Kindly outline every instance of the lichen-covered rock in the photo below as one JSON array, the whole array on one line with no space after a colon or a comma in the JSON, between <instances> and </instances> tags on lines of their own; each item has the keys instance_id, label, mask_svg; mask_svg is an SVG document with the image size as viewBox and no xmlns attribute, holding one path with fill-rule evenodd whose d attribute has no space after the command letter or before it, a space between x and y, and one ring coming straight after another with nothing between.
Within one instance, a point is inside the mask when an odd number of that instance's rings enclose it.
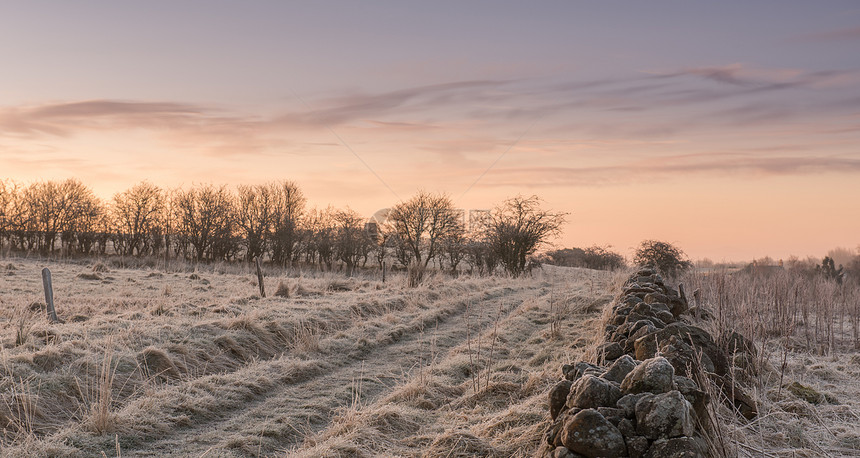
<instances>
[{"instance_id":1,"label":"lichen-covered rock","mask_svg":"<svg viewBox=\"0 0 860 458\"><path fill-rule=\"evenodd\" d=\"M564 380L557 383L549 392L549 400L550 414L552 419L555 420L558 416L565 408L568 396L573 382L568 380Z\"/></svg>"},{"instance_id":2,"label":"lichen-covered rock","mask_svg":"<svg viewBox=\"0 0 860 458\"><path fill-rule=\"evenodd\" d=\"M656 333L640 337L634 340L632 345L634 357L638 360L643 361L654 357L659 349L658 346L659 344Z\"/></svg>"},{"instance_id":3,"label":"lichen-covered rock","mask_svg":"<svg viewBox=\"0 0 860 458\"><path fill-rule=\"evenodd\" d=\"M566 447L560 446L554 449L549 455L550 458L580 458L584 456L573 452Z\"/></svg>"},{"instance_id":4,"label":"lichen-covered rock","mask_svg":"<svg viewBox=\"0 0 860 458\"><path fill-rule=\"evenodd\" d=\"M625 417L631 418L635 418L635 408L639 401L645 398L656 396L649 392L641 392L643 393L632 394L628 394L621 397L616 404L617 407L623 409L625 412Z\"/></svg>"},{"instance_id":5,"label":"lichen-covered rock","mask_svg":"<svg viewBox=\"0 0 860 458\"><path fill-rule=\"evenodd\" d=\"M638 313L642 315L649 316L653 314L652 310L648 302L642 302L635 305L632 312Z\"/></svg>"},{"instance_id":6,"label":"lichen-covered rock","mask_svg":"<svg viewBox=\"0 0 860 458\"><path fill-rule=\"evenodd\" d=\"M702 421L707 421L706 409L707 405L710 400L710 396L699 388L695 381L687 377L675 375L674 379L675 385L687 401L693 406L693 410L699 420Z\"/></svg>"},{"instance_id":7,"label":"lichen-covered rock","mask_svg":"<svg viewBox=\"0 0 860 458\"><path fill-rule=\"evenodd\" d=\"M648 324L640 327L634 332L630 335L629 340L634 341L634 342L638 339L642 337L656 332L658 328L651 323L649 321Z\"/></svg>"},{"instance_id":8,"label":"lichen-covered rock","mask_svg":"<svg viewBox=\"0 0 860 458\"><path fill-rule=\"evenodd\" d=\"M669 311L658 310L654 312L656 317L665 323L670 324L676 321L675 315Z\"/></svg>"},{"instance_id":9,"label":"lichen-covered rock","mask_svg":"<svg viewBox=\"0 0 860 458\"><path fill-rule=\"evenodd\" d=\"M674 369L669 361L662 357L657 357L646 360L631 371L624 379L621 385L621 391L625 394L633 394L645 392L650 392L656 394L664 393L673 389L673 385Z\"/></svg>"},{"instance_id":10,"label":"lichen-covered rock","mask_svg":"<svg viewBox=\"0 0 860 458\"><path fill-rule=\"evenodd\" d=\"M621 433L625 438L632 437L637 435L635 426L631 418L622 418L616 426Z\"/></svg>"},{"instance_id":11,"label":"lichen-covered rock","mask_svg":"<svg viewBox=\"0 0 860 458\"><path fill-rule=\"evenodd\" d=\"M695 427L692 415L692 407L679 391L675 390L640 400L636 405L635 411L636 417L637 432L642 435L651 439L671 438L692 435Z\"/></svg>"},{"instance_id":12,"label":"lichen-covered rock","mask_svg":"<svg viewBox=\"0 0 860 458\"><path fill-rule=\"evenodd\" d=\"M665 327L666 323L660 320L650 313L646 315L635 312L632 312L627 316L626 321L635 323L636 321L645 320L650 322L656 327L661 329Z\"/></svg>"},{"instance_id":13,"label":"lichen-covered rock","mask_svg":"<svg viewBox=\"0 0 860 458\"><path fill-rule=\"evenodd\" d=\"M644 458L705 458L706 449L702 441L696 438L688 437L680 437L682 438L664 439L654 441Z\"/></svg>"},{"instance_id":14,"label":"lichen-covered rock","mask_svg":"<svg viewBox=\"0 0 860 458\"><path fill-rule=\"evenodd\" d=\"M722 375L726 374L728 366L728 361L725 354L716 344L707 332L697 327L678 322L667 325L653 333L636 339L633 346L633 350L636 358L641 360L653 357L661 347L668 345L671 338L676 336L676 341L684 344L701 352L702 369L708 372L712 372Z\"/></svg>"},{"instance_id":15,"label":"lichen-covered rock","mask_svg":"<svg viewBox=\"0 0 860 458\"><path fill-rule=\"evenodd\" d=\"M543 439L545 443L552 447L560 446L561 440L561 429L565 422L560 418L554 421L546 430L544 433Z\"/></svg>"},{"instance_id":16,"label":"lichen-covered rock","mask_svg":"<svg viewBox=\"0 0 860 458\"><path fill-rule=\"evenodd\" d=\"M634 359L628 355L623 355L615 360L601 376L603 378L610 381L621 383L627 375L636 367L636 363Z\"/></svg>"},{"instance_id":17,"label":"lichen-covered rock","mask_svg":"<svg viewBox=\"0 0 860 458\"><path fill-rule=\"evenodd\" d=\"M624 354L623 349L617 342L605 342L597 347L596 351L599 358L600 358L604 361L611 361L616 359L620 357Z\"/></svg>"},{"instance_id":18,"label":"lichen-covered rock","mask_svg":"<svg viewBox=\"0 0 860 458\"><path fill-rule=\"evenodd\" d=\"M666 357L675 369L676 374L686 374L693 370L698 363L696 354L691 346L686 343L677 336L673 335L668 340L661 343L660 348L662 356ZM701 356L702 367L705 371L712 371L714 366L710 363L710 370L708 363L711 361L703 353Z\"/></svg>"},{"instance_id":19,"label":"lichen-covered rock","mask_svg":"<svg viewBox=\"0 0 860 458\"><path fill-rule=\"evenodd\" d=\"M570 417L563 427L561 433L562 444L573 452L581 454L587 457L619 457L627 454L626 445L623 437L616 427L603 417L600 413L593 409L585 409Z\"/></svg>"},{"instance_id":20,"label":"lichen-covered rock","mask_svg":"<svg viewBox=\"0 0 860 458\"><path fill-rule=\"evenodd\" d=\"M656 328L650 320L642 318L635 321L629 321L630 316L628 316L628 323L630 323L628 327L625 331L630 336L634 335L640 328L645 327L649 327L649 325L652 330Z\"/></svg>"},{"instance_id":21,"label":"lichen-covered rock","mask_svg":"<svg viewBox=\"0 0 860 458\"><path fill-rule=\"evenodd\" d=\"M696 350L701 352L709 358L714 368L713 372L719 375L725 375L728 370L728 360L724 352L714 341L708 332L698 327L676 322L669 325L657 332L658 341L662 343L674 335L678 336L684 342L693 346Z\"/></svg>"},{"instance_id":22,"label":"lichen-covered rock","mask_svg":"<svg viewBox=\"0 0 860 458\"><path fill-rule=\"evenodd\" d=\"M621 396L621 390L615 385L609 381L590 374L586 374L577 380L571 388L567 400L567 407L578 407L583 409L614 406Z\"/></svg>"},{"instance_id":23,"label":"lichen-covered rock","mask_svg":"<svg viewBox=\"0 0 860 458\"><path fill-rule=\"evenodd\" d=\"M645 455L648 450L649 446L649 442L647 438L643 436L625 436L625 440L628 452L629 458L641 458Z\"/></svg>"},{"instance_id":24,"label":"lichen-covered rock","mask_svg":"<svg viewBox=\"0 0 860 458\"><path fill-rule=\"evenodd\" d=\"M613 407L600 407L595 409L602 415L611 423L617 427L619 423L622 419L625 419L626 413L624 409Z\"/></svg>"},{"instance_id":25,"label":"lichen-covered rock","mask_svg":"<svg viewBox=\"0 0 860 458\"><path fill-rule=\"evenodd\" d=\"M648 304L657 303L664 303L668 302L668 297L664 294L655 292L648 294L644 297L644 302Z\"/></svg>"},{"instance_id":26,"label":"lichen-covered rock","mask_svg":"<svg viewBox=\"0 0 860 458\"><path fill-rule=\"evenodd\" d=\"M561 436L562 428L569 419L582 409L577 408L566 410L560 414L558 418L548 427L544 434L544 440L550 447L557 447L562 445Z\"/></svg>"},{"instance_id":27,"label":"lichen-covered rock","mask_svg":"<svg viewBox=\"0 0 860 458\"><path fill-rule=\"evenodd\" d=\"M580 361L573 365L563 364L562 371L566 379L571 381L575 381L586 374L590 374L599 375L603 370L600 366Z\"/></svg>"},{"instance_id":28,"label":"lichen-covered rock","mask_svg":"<svg viewBox=\"0 0 860 458\"><path fill-rule=\"evenodd\" d=\"M627 295L622 298L621 303L628 305L634 306L641 302L643 302L643 299L637 296L633 295Z\"/></svg>"}]
</instances>

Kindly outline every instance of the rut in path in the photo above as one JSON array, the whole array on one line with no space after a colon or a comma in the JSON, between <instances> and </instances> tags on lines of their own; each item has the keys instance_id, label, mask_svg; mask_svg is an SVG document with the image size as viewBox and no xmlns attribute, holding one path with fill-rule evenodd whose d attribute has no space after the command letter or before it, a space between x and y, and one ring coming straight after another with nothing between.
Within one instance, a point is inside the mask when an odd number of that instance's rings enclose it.
<instances>
[{"instance_id":1,"label":"rut in path","mask_svg":"<svg viewBox=\"0 0 860 458\"><path fill-rule=\"evenodd\" d=\"M393 332L388 342L378 346L354 348L347 352L326 356L325 364L312 366L292 380L263 389L256 397L229 406L216 418L196 418L186 427L172 430L154 442L135 440L132 448L123 451L127 456L206 455L258 454L267 455L277 454L301 442L307 434L319 431L327 426L338 408L349 406L354 400L357 381L361 381L361 401L370 402L384 394L416 368L429 364L428 342L432 335L438 353L445 352L465 342L469 333L473 336L503 319L526 300L538 294L537 285L515 289L499 286L484 293L471 294L458 300L452 307L439 308L437 313L426 313ZM482 310L468 328L465 323L465 311L470 308ZM277 361L265 363L277 371ZM431 312L436 304L429 304Z\"/></svg>"}]
</instances>

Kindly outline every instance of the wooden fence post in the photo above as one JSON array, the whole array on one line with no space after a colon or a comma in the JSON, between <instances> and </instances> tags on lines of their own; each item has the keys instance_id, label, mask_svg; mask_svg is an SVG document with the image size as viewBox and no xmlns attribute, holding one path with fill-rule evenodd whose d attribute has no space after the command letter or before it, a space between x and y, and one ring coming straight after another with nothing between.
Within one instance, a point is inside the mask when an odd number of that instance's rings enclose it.
<instances>
[{"instance_id":1,"label":"wooden fence post","mask_svg":"<svg viewBox=\"0 0 860 458\"><path fill-rule=\"evenodd\" d=\"M383 261L382 266L382 279L383 285L386 281L386 265L385 261Z\"/></svg>"},{"instance_id":2,"label":"wooden fence post","mask_svg":"<svg viewBox=\"0 0 860 458\"><path fill-rule=\"evenodd\" d=\"M52 279L50 270L47 267L42 269L42 277L48 317L53 324L59 322L55 309L53 297Z\"/></svg>"},{"instance_id":3,"label":"wooden fence post","mask_svg":"<svg viewBox=\"0 0 860 458\"><path fill-rule=\"evenodd\" d=\"M266 297L263 275L262 273L260 260L259 257L256 257L256 268L261 297L264 298Z\"/></svg>"}]
</instances>

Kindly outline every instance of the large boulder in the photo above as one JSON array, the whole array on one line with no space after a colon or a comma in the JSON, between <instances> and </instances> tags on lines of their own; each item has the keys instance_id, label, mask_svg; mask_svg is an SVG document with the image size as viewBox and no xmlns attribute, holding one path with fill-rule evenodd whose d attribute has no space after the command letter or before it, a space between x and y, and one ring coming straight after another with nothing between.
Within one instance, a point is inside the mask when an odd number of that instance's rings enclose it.
<instances>
[{"instance_id":1,"label":"large boulder","mask_svg":"<svg viewBox=\"0 0 860 458\"><path fill-rule=\"evenodd\" d=\"M565 364L562 368L563 374L567 380L574 381L578 380L582 375L589 374L599 375L604 370L599 366L581 361L571 365Z\"/></svg>"},{"instance_id":2,"label":"large boulder","mask_svg":"<svg viewBox=\"0 0 860 458\"><path fill-rule=\"evenodd\" d=\"M668 359L675 369L676 374L687 374L695 368L697 363L697 354L691 346L683 341L681 337L674 335L667 340L663 342L660 347L661 354ZM707 372L713 372L713 365L707 355L701 354L701 358L702 368Z\"/></svg>"},{"instance_id":3,"label":"large boulder","mask_svg":"<svg viewBox=\"0 0 860 458\"><path fill-rule=\"evenodd\" d=\"M643 436L631 435L633 436L625 436L625 440L628 450L628 454L630 458L642 458L648 450L649 446L649 442L647 438Z\"/></svg>"},{"instance_id":4,"label":"large boulder","mask_svg":"<svg viewBox=\"0 0 860 458\"><path fill-rule=\"evenodd\" d=\"M566 403L567 407L578 407L584 409L603 407L614 407L621 395L620 389L610 381L590 374L583 376L574 383L571 388Z\"/></svg>"},{"instance_id":5,"label":"large boulder","mask_svg":"<svg viewBox=\"0 0 860 458\"><path fill-rule=\"evenodd\" d=\"M677 388L688 402L693 406L693 410L697 418L702 422L708 422L708 417L706 411L707 406L710 401L710 396L705 392L699 389L698 384L690 378L676 375L674 378L675 384Z\"/></svg>"},{"instance_id":6,"label":"large boulder","mask_svg":"<svg viewBox=\"0 0 860 458\"><path fill-rule=\"evenodd\" d=\"M644 302L648 304L657 303L664 303L668 302L668 297L664 294L655 292L648 294L644 297Z\"/></svg>"},{"instance_id":7,"label":"large boulder","mask_svg":"<svg viewBox=\"0 0 860 458\"><path fill-rule=\"evenodd\" d=\"M635 355L637 359L646 359L654 356L660 347L666 344L672 336L676 336L684 343L703 353L703 365L706 356L713 371L707 370L711 367L702 367L709 372L713 372L721 376L726 374L728 369L728 361L725 354L714 341L708 332L698 327L678 322L669 324L653 333L637 339L634 344Z\"/></svg>"},{"instance_id":8,"label":"large boulder","mask_svg":"<svg viewBox=\"0 0 860 458\"><path fill-rule=\"evenodd\" d=\"M623 349L617 342L605 342L597 347L596 351L599 359L603 361L610 361L615 360L620 357L624 354Z\"/></svg>"},{"instance_id":9,"label":"large boulder","mask_svg":"<svg viewBox=\"0 0 860 458\"><path fill-rule=\"evenodd\" d=\"M572 417L582 409L576 408L564 410L554 422L547 429L544 434L544 440L550 447L557 447L562 445L561 434L563 427L571 417Z\"/></svg>"},{"instance_id":10,"label":"large boulder","mask_svg":"<svg viewBox=\"0 0 860 458\"><path fill-rule=\"evenodd\" d=\"M692 436L695 426L692 414L692 407L679 391L676 390L642 399L637 403L635 409L637 432L650 439L665 439L684 436Z\"/></svg>"},{"instance_id":11,"label":"large boulder","mask_svg":"<svg viewBox=\"0 0 860 458\"><path fill-rule=\"evenodd\" d=\"M628 355L623 355L615 360L601 376L603 378L610 381L621 383L624 379L636 366L636 361Z\"/></svg>"},{"instance_id":12,"label":"large boulder","mask_svg":"<svg viewBox=\"0 0 860 458\"><path fill-rule=\"evenodd\" d=\"M585 409L570 418L563 427L561 433L561 440L563 445L573 452L589 457L618 457L627 455L625 440L621 433L610 422L594 409Z\"/></svg>"},{"instance_id":13,"label":"large boulder","mask_svg":"<svg viewBox=\"0 0 860 458\"><path fill-rule=\"evenodd\" d=\"M623 394L633 394L645 392L650 392L655 394L659 394L667 392L673 389L673 385L674 369L666 358L661 357L657 357L646 360L631 371L624 379L621 385L621 390Z\"/></svg>"},{"instance_id":14,"label":"large boulder","mask_svg":"<svg viewBox=\"0 0 860 458\"><path fill-rule=\"evenodd\" d=\"M678 438L655 440L644 457L646 458L706 458L706 448L701 439L689 437L682 437Z\"/></svg>"},{"instance_id":15,"label":"large boulder","mask_svg":"<svg viewBox=\"0 0 860 458\"><path fill-rule=\"evenodd\" d=\"M635 418L635 407L642 399L656 396L649 392L644 392L640 393L623 395L616 404L617 407L625 411L625 417L631 418Z\"/></svg>"},{"instance_id":16,"label":"large boulder","mask_svg":"<svg viewBox=\"0 0 860 458\"><path fill-rule=\"evenodd\" d=\"M562 411L564 410L573 382L566 380L562 380L555 385L549 392L549 398L550 414L552 419L555 420Z\"/></svg>"}]
</instances>

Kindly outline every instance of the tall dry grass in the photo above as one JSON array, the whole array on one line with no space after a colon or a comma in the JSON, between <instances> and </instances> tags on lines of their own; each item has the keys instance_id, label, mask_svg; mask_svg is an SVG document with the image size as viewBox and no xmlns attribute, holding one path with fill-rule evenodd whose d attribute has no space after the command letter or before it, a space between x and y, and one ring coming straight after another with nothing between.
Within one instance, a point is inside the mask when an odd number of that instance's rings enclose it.
<instances>
[{"instance_id":1,"label":"tall dry grass","mask_svg":"<svg viewBox=\"0 0 860 458\"><path fill-rule=\"evenodd\" d=\"M753 271L691 273L684 278L690 301L704 315L714 315L709 329L728 353L729 359L734 361L732 376L752 397L757 404L758 416L749 422L732 410L731 403L713 403L713 421L720 433L721 446L727 445L738 456L860 456L860 402L856 401L860 393L856 380L860 373L856 366L856 352L860 347L860 284L848 281L841 283L823 276L788 269ZM756 349L753 357L732 351L727 336L735 330L750 340ZM712 394L719 399L719 391Z\"/></svg>"},{"instance_id":2,"label":"tall dry grass","mask_svg":"<svg viewBox=\"0 0 860 458\"><path fill-rule=\"evenodd\" d=\"M738 272L718 271L706 273L692 273L684 280L690 291L698 290L700 304L714 314L718 336L726 332L737 331L754 342L763 343L778 338L796 350L806 350L819 355L860 348L860 284L848 281L840 283L826 277L789 270L782 270L758 273L754 270L750 272Z\"/></svg>"}]
</instances>

